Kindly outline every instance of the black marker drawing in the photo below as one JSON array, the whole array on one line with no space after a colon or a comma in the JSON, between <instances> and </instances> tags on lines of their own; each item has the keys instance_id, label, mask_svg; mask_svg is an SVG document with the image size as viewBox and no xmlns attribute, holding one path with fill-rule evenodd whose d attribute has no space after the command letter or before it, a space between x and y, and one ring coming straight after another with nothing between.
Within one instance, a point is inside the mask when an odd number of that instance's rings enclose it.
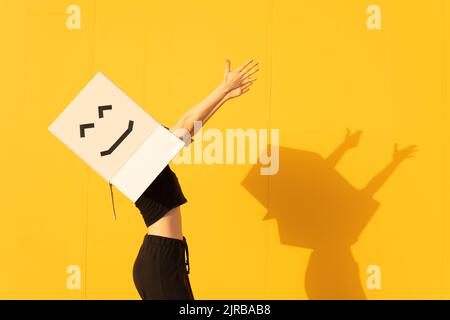
<instances>
[{"instance_id":1,"label":"black marker drawing","mask_svg":"<svg viewBox=\"0 0 450 320\"><path fill-rule=\"evenodd\" d=\"M104 117L103 114L105 110L112 110L112 105L106 105L104 106L99 106L98 108L99 114L99 118L103 118Z\"/></svg>"},{"instance_id":2,"label":"black marker drawing","mask_svg":"<svg viewBox=\"0 0 450 320\"><path fill-rule=\"evenodd\" d=\"M131 120L129 120L129 124L128 127L115 143L107 150L101 152L100 155L103 156L110 155L124 140L132 131L134 122Z\"/></svg>"},{"instance_id":3,"label":"black marker drawing","mask_svg":"<svg viewBox=\"0 0 450 320\"><path fill-rule=\"evenodd\" d=\"M80 127L80 137L83 138L85 137L85 129L89 128L93 128L95 127L94 123L89 123L87 124L81 124Z\"/></svg>"},{"instance_id":4,"label":"black marker drawing","mask_svg":"<svg viewBox=\"0 0 450 320\"><path fill-rule=\"evenodd\" d=\"M104 151L100 152L101 157L106 156L112 154L112 153L125 139L132 131L133 129L134 121L130 120L129 121L128 127L112 146L108 149ZM85 124L81 124L80 127L80 136L81 138L85 138L85 130L89 128L93 128L95 127L95 123L87 123ZM104 116L104 111L108 110L112 110L112 105L105 105L101 106L98 106L98 110L99 118L103 118Z\"/></svg>"}]
</instances>

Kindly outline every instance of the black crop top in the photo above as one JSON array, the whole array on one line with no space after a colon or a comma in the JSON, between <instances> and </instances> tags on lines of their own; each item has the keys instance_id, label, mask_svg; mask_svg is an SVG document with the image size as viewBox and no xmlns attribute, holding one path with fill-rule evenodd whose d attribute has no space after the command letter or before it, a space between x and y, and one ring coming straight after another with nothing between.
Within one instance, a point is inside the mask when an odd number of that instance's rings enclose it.
<instances>
[{"instance_id":1,"label":"black crop top","mask_svg":"<svg viewBox=\"0 0 450 320\"><path fill-rule=\"evenodd\" d=\"M147 227L154 223L165 215L170 210L187 202L187 200L183 194L177 177L168 164L163 170L144 192L135 203L135 205L140 211L143 216L145 223Z\"/></svg>"},{"instance_id":2,"label":"black crop top","mask_svg":"<svg viewBox=\"0 0 450 320\"><path fill-rule=\"evenodd\" d=\"M135 205L140 211L144 219L144 221L147 227L151 225L160 219L169 211L187 202L187 200L182 191L176 175L171 169L169 165L167 165L156 178L147 188L141 196L136 200ZM111 183L109 183L111 194L114 217L116 217L115 211L114 200ZM169 129L165 126L166 129Z\"/></svg>"}]
</instances>

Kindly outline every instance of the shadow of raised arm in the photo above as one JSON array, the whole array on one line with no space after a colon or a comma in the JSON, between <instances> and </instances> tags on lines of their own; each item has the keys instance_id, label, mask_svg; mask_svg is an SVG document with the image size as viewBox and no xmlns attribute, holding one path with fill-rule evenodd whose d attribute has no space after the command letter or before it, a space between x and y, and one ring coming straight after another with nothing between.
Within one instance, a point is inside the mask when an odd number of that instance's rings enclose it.
<instances>
[{"instance_id":1,"label":"shadow of raised arm","mask_svg":"<svg viewBox=\"0 0 450 320\"><path fill-rule=\"evenodd\" d=\"M362 131L357 131L353 133L348 129L347 130L347 132L344 141L339 145L337 149L330 154L326 159L327 162L333 167L335 167L340 160L347 151L353 148L357 147L358 144L362 133Z\"/></svg>"},{"instance_id":2,"label":"shadow of raised arm","mask_svg":"<svg viewBox=\"0 0 450 320\"><path fill-rule=\"evenodd\" d=\"M399 150L397 144L395 144L394 149L392 160L384 169L373 178L369 182L366 187L361 190L370 196L372 196L376 193L392 174L401 163L406 159L414 157L417 150L417 145L411 145L405 148Z\"/></svg>"}]
</instances>

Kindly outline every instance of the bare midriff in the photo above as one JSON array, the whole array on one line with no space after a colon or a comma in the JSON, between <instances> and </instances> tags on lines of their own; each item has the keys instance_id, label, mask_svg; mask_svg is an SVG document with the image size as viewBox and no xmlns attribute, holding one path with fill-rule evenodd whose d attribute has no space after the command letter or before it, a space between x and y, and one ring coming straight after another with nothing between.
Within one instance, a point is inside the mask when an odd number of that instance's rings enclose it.
<instances>
[{"instance_id":1,"label":"bare midriff","mask_svg":"<svg viewBox=\"0 0 450 320\"><path fill-rule=\"evenodd\" d=\"M174 208L167 212L164 216L154 223L148 227L148 235L157 235L165 237L173 238L181 240L183 239L182 227L181 214L181 210L179 205L178 207Z\"/></svg>"}]
</instances>

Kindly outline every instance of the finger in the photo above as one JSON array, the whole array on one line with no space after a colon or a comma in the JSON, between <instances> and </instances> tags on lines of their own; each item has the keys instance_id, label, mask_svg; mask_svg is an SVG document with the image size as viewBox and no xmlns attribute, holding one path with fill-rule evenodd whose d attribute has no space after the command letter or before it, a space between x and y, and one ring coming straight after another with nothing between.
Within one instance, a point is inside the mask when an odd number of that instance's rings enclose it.
<instances>
[{"instance_id":1,"label":"finger","mask_svg":"<svg viewBox=\"0 0 450 320\"><path fill-rule=\"evenodd\" d=\"M411 147L408 147L404 149L406 153L407 152L415 152L417 151L417 147L413 146L409 146Z\"/></svg>"},{"instance_id":2,"label":"finger","mask_svg":"<svg viewBox=\"0 0 450 320\"><path fill-rule=\"evenodd\" d=\"M241 90L241 94L243 94L249 91L250 90L248 86L247 88Z\"/></svg>"},{"instance_id":3,"label":"finger","mask_svg":"<svg viewBox=\"0 0 450 320\"><path fill-rule=\"evenodd\" d=\"M241 94L246 92L249 91L250 87L253 83L254 82L250 82L240 87L241 93Z\"/></svg>"},{"instance_id":4,"label":"finger","mask_svg":"<svg viewBox=\"0 0 450 320\"><path fill-rule=\"evenodd\" d=\"M258 80L255 78L249 78L245 79L242 83L243 86L245 84L251 82Z\"/></svg>"},{"instance_id":5,"label":"finger","mask_svg":"<svg viewBox=\"0 0 450 320\"><path fill-rule=\"evenodd\" d=\"M254 82L250 82L241 86L241 90L243 90L250 87L253 83Z\"/></svg>"},{"instance_id":6,"label":"finger","mask_svg":"<svg viewBox=\"0 0 450 320\"><path fill-rule=\"evenodd\" d=\"M356 131L353 135L356 139L360 139L362 135L362 131L358 130L360 131Z\"/></svg>"},{"instance_id":7,"label":"finger","mask_svg":"<svg viewBox=\"0 0 450 320\"><path fill-rule=\"evenodd\" d=\"M250 65L245 68L241 71L240 70L240 74L243 74L244 76L253 69L259 65L259 63L257 62L255 63Z\"/></svg>"},{"instance_id":8,"label":"finger","mask_svg":"<svg viewBox=\"0 0 450 320\"><path fill-rule=\"evenodd\" d=\"M248 59L250 60L247 60L244 64L237 68L236 72L240 72L246 68L249 64L253 62L253 59Z\"/></svg>"},{"instance_id":9,"label":"finger","mask_svg":"<svg viewBox=\"0 0 450 320\"><path fill-rule=\"evenodd\" d=\"M259 67L258 69L256 69L250 72L250 71L244 74L243 77L244 78L246 78L253 75L254 74L259 71Z\"/></svg>"},{"instance_id":10,"label":"finger","mask_svg":"<svg viewBox=\"0 0 450 320\"><path fill-rule=\"evenodd\" d=\"M225 69L225 74L226 74L230 71L231 65L231 63L229 59L226 59L225 64L226 62Z\"/></svg>"}]
</instances>

